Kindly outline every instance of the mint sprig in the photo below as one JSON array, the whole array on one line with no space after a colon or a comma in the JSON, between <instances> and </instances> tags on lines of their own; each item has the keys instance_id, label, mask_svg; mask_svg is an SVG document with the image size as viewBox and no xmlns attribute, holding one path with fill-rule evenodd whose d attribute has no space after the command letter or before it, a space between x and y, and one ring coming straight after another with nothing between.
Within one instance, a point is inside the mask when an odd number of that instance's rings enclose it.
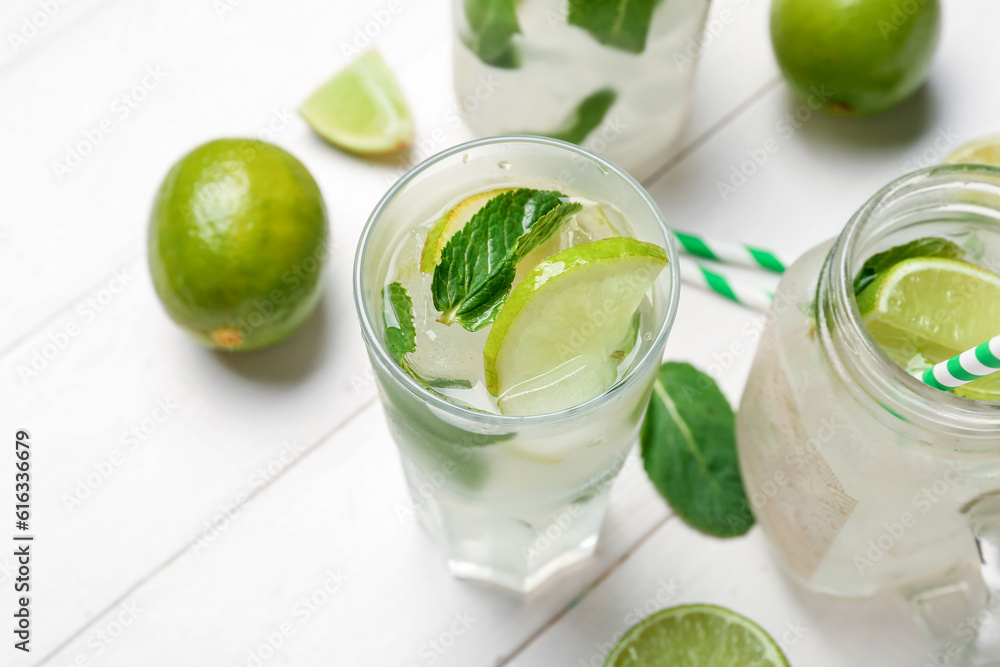
<instances>
[{"instance_id":1,"label":"mint sprig","mask_svg":"<svg viewBox=\"0 0 1000 667\"><path fill-rule=\"evenodd\" d=\"M520 54L514 38L521 30L516 13L515 0L464 0L464 9L471 33L463 36L466 44L484 63L498 68L515 69L520 66Z\"/></svg>"},{"instance_id":2,"label":"mint sprig","mask_svg":"<svg viewBox=\"0 0 1000 667\"><path fill-rule=\"evenodd\" d=\"M855 278L853 285L855 296L860 295L862 291L877 280L879 276L889 270L900 262L907 259L929 257L937 257L951 259L960 259L966 255L965 251L955 243L946 239L935 237L921 238L874 255L867 260Z\"/></svg>"},{"instance_id":3,"label":"mint sprig","mask_svg":"<svg viewBox=\"0 0 1000 667\"><path fill-rule=\"evenodd\" d=\"M462 229L454 234L442 250L440 262L435 268L431 288L435 308L443 313L438 321L449 325L457 323L470 331L476 331L492 323L508 295L515 276L517 263L554 234L570 216L582 209L580 204L560 201L564 196L560 192L519 189L493 197Z\"/></svg>"},{"instance_id":4,"label":"mint sprig","mask_svg":"<svg viewBox=\"0 0 1000 667\"><path fill-rule=\"evenodd\" d=\"M393 282L383 288L384 313L386 341L390 355L397 364L406 367L404 355L416 349L415 331L412 300L404 286L398 282Z\"/></svg>"},{"instance_id":5,"label":"mint sprig","mask_svg":"<svg viewBox=\"0 0 1000 667\"><path fill-rule=\"evenodd\" d=\"M653 13L659 0L570 0L568 22L586 30L600 43L606 46L639 55L645 51Z\"/></svg>"},{"instance_id":6,"label":"mint sprig","mask_svg":"<svg viewBox=\"0 0 1000 667\"><path fill-rule=\"evenodd\" d=\"M390 355L395 362L421 385L430 390L450 388L472 389L471 381L464 379L442 378L426 379L419 375L404 355L416 351L416 334L412 300L404 286L398 282L393 282L383 288L385 331L386 342Z\"/></svg>"},{"instance_id":7,"label":"mint sprig","mask_svg":"<svg viewBox=\"0 0 1000 667\"><path fill-rule=\"evenodd\" d=\"M547 135L553 138L581 145L591 133L602 124L608 112L617 99L617 93L612 89L602 89L585 98L573 111L564 122L561 128Z\"/></svg>"},{"instance_id":8,"label":"mint sprig","mask_svg":"<svg viewBox=\"0 0 1000 667\"><path fill-rule=\"evenodd\" d=\"M678 515L696 530L717 537L735 537L746 533L755 524L739 470L735 436L735 421L732 409L712 378L686 363L665 363L660 369L641 434L642 457L648 476Z\"/></svg>"}]
</instances>

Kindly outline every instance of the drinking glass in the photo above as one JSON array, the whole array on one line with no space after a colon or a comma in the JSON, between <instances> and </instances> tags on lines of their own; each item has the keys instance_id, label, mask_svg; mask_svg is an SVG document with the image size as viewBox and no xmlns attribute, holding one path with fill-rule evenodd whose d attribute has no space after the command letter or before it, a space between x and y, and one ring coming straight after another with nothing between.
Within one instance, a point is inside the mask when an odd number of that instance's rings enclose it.
<instances>
[{"instance_id":1,"label":"drinking glass","mask_svg":"<svg viewBox=\"0 0 1000 667\"><path fill-rule=\"evenodd\" d=\"M440 547L453 575L492 582L519 591L529 591L555 572L593 553L607 506L610 486L635 442L676 311L679 287L675 244L655 203L636 181L618 167L574 145L549 139L511 136L477 141L450 149L415 167L386 194L371 216L361 238L355 264L355 297L357 310L389 428L399 448L402 465L419 521ZM407 232L464 194L506 186L564 189L613 206L626 217L636 238L665 247L670 261L652 288L651 313L635 363L627 374L605 394L560 412L530 416L493 414L460 406L420 385L391 359L384 334L382 294L393 252Z\"/></svg>"},{"instance_id":2,"label":"drinking glass","mask_svg":"<svg viewBox=\"0 0 1000 667\"><path fill-rule=\"evenodd\" d=\"M453 0L455 29L454 78L460 114L481 137L519 132L569 138L574 130L584 133L572 139L622 166L641 181L663 165L687 118L693 81L709 4L708 0L671 0L630 3L620 29L613 30L614 17L600 17L596 11L601 3L577 0ZM647 31L636 17L646 11L651 13ZM507 14L497 10L508 2Z\"/></svg>"}]
</instances>

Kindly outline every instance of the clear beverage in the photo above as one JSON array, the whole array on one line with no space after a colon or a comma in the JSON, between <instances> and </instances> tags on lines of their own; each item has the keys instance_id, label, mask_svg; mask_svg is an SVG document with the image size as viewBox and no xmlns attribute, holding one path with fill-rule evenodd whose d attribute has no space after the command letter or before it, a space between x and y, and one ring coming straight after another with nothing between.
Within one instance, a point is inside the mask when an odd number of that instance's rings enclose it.
<instances>
[{"instance_id":1,"label":"clear beverage","mask_svg":"<svg viewBox=\"0 0 1000 667\"><path fill-rule=\"evenodd\" d=\"M500 47L489 37L499 31L504 36L502 24L484 27L477 14L485 4L499 5L491 0L454 0L456 34L454 64L456 90L463 112L472 128L482 136L517 133L557 136L580 121L580 111L589 108L596 125L585 137L574 139L643 180L664 163L686 120L693 77L699 52L698 41L710 3L705 0L671 0L630 3L624 29L612 36L600 26L611 26L613 18L589 17L589 8L602 4L579 0L508 0L519 31ZM641 18L633 20L632 12L647 5L652 17L647 24Z\"/></svg>"},{"instance_id":2,"label":"clear beverage","mask_svg":"<svg viewBox=\"0 0 1000 667\"><path fill-rule=\"evenodd\" d=\"M1000 170L962 164L912 173L884 189L856 214L837 241L824 244L807 253L785 275L762 328L760 343L737 419L741 467L754 510L786 570L811 590L839 597L864 597L892 589L906 595L935 633L950 632L982 603L978 542L994 541L998 515L993 498L1000 490L1000 404L968 400L925 386L894 363L870 335L857 308L852 282L866 260L874 254L926 236L948 239L968 250L978 265L995 272L1000 271Z\"/></svg>"},{"instance_id":3,"label":"clear beverage","mask_svg":"<svg viewBox=\"0 0 1000 667\"><path fill-rule=\"evenodd\" d=\"M641 188L621 170L576 147L543 138L509 137L481 141L452 149L417 167L390 191L373 214L361 242L356 265L356 301L390 430L400 449L402 464L420 521L444 552L453 574L490 581L520 591L530 590L556 571L592 554L606 509L609 488L635 442L676 307L678 283L671 260L639 307L632 347L622 357L606 391L579 404L547 414L512 415L484 388L483 347L490 328L476 332L441 324L429 296L429 277L418 269L427 233L444 212L476 193L519 187L560 191L585 208L554 237L518 265L517 281L539 257L612 234L604 223L595 224L590 215L597 208L616 231L664 247L672 261L674 249L660 212ZM383 323L383 288L394 281L404 285L413 300L417 349L407 358L425 385L403 370L388 354Z\"/></svg>"}]
</instances>

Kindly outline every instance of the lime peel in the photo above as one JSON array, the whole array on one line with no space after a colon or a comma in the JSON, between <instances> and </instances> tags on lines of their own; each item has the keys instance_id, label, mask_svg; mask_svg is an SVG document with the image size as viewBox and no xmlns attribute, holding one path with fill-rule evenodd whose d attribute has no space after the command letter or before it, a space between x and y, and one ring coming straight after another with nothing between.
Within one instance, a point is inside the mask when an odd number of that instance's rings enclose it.
<instances>
[{"instance_id":1,"label":"lime peel","mask_svg":"<svg viewBox=\"0 0 1000 667\"><path fill-rule=\"evenodd\" d=\"M605 662L604 667L732 667L752 665L756 667L788 667L788 662L777 643L757 624L743 616L723 607L701 604L693 604L668 608L648 617L631 628L614 647Z\"/></svg>"}]
</instances>

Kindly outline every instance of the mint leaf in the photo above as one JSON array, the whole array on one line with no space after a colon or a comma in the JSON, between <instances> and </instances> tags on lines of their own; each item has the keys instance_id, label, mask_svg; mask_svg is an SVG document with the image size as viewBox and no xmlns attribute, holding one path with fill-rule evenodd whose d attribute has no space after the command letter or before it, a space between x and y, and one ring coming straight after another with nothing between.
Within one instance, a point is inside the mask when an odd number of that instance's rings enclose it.
<instances>
[{"instance_id":1,"label":"mint leaf","mask_svg":"<svg viewBox=\"0 0 1000 667\"><path fill-rule=\"evenodd\" d=\"M655 6L659 0L570 0L568 22L586 30L602 45L636 54L644 53Z\"/></svg>"},{"instance_id":2,"label":"mint leaf","mask_svg":"<svg viewBox=\"0 0 1000 667\"><path fill-rule=\"evenodd\" d=\"M514 69L520 67L520 55L513 37L521 32L515 8L515 0L464 0L464 9L471 33L462 37L465 44L485 63L499 68Z\"/></svg>"},{"instance_id":3,"label":"mint leaf","mask_svg":"<svg viewBox=\"0 0 1000 667\"><path fill-rule=\"evenodd\" d=\"M386 340L390 355L397 363L405 368L404 355L413 352L416 348L412 301L405 288L400 282L394 282L383 288L384 314Z\"/></svg>"},{"instance_id":4,"label":"mint leaf","mask_svg":"<svg viewBox=\"0 0 1000 667\"><path fill-rule=\"evenodd\" d=\"M569 217L582 210L582 205L578 203L570 203L564 202L549 211L535 222L526 233L517 239L514 250L514 265L519 262L536 248L552 237L561 227Z\"/></svg>"},{"instance_id":5,"label":"mint leaf","mask_svg":"<svg viewBox=\"0 0 1000 667\"><path fill-rule=\"evenodd\" d=\"M477 490L487 478L489 467L489 454L479 453L482 448L513 438L513 433L490 435L466 431L441 420L428 407L376 367L380 387L385 393L383 404L394 439L426 468L439 471L466 489ZM438 392L414 370L404 355L416 349L412 302L405 287L398 281L383 287L384 311L386 340L390 355L402 369L427 390L440 396ZM471 386L466 380L431 380L439 386Z\"/></svg>"},{"instance_id":6,"label":"mint leaf","mask_svg":"<svg viewBox=\"0 0 1000 667\"><path fill-rule=\"evenodd\" d=\"M617 99L617 93L611 89L603 89L594 93L583 100L564 122L562 128L545 136L581 145L586 139L604 120L608 112Z\"/></svg>"},{"instance_id":7,"label":"mint leaf","mask_svg":"<svg viewBox=\"0 0 1000 667\"><path fill-rule=\"evenodd\" d=\"M582 205L561 202L562 194L557 192L521 189L501 194L491 200L461 229L452 236L442 251L440 262L435 268L431 288L435 308L443 313L439 321L449 325L457 322L470 331L476 331L492 323L509 293L515 275L517 262L553 235L570 216L582 209Z\"/></svg>"},{"instance_id":8,"label":"mint leaf","mask_svg":"<svg viewBox=\"0 0 1000 667\"><path fill-rule=\"evenodd\" d=\"M926 257L936 257L952 259L960 259L966 254L961 247L949 240L935 237L925 237L890 249L872 256L865 263L855 278L853 285L855 296L859 296L864 289L877 280L878 276L887 271L900 262L906 259Z\"/></svg>"},{"instance_id":9,"label":"mint leaf","mask_svg":"<svg viewBox=\"0 0 1000 667\"><path fill-rule=\"evenodd\" d=\"M736 448L734 414L727 400L710 377L686 363L665 363L660 369L641 434L642 455L647 473L658 490L682 519L696 530L718 537L732 537L745 534L754 523L740 473Z\"/></svg>"}]
</instances>

